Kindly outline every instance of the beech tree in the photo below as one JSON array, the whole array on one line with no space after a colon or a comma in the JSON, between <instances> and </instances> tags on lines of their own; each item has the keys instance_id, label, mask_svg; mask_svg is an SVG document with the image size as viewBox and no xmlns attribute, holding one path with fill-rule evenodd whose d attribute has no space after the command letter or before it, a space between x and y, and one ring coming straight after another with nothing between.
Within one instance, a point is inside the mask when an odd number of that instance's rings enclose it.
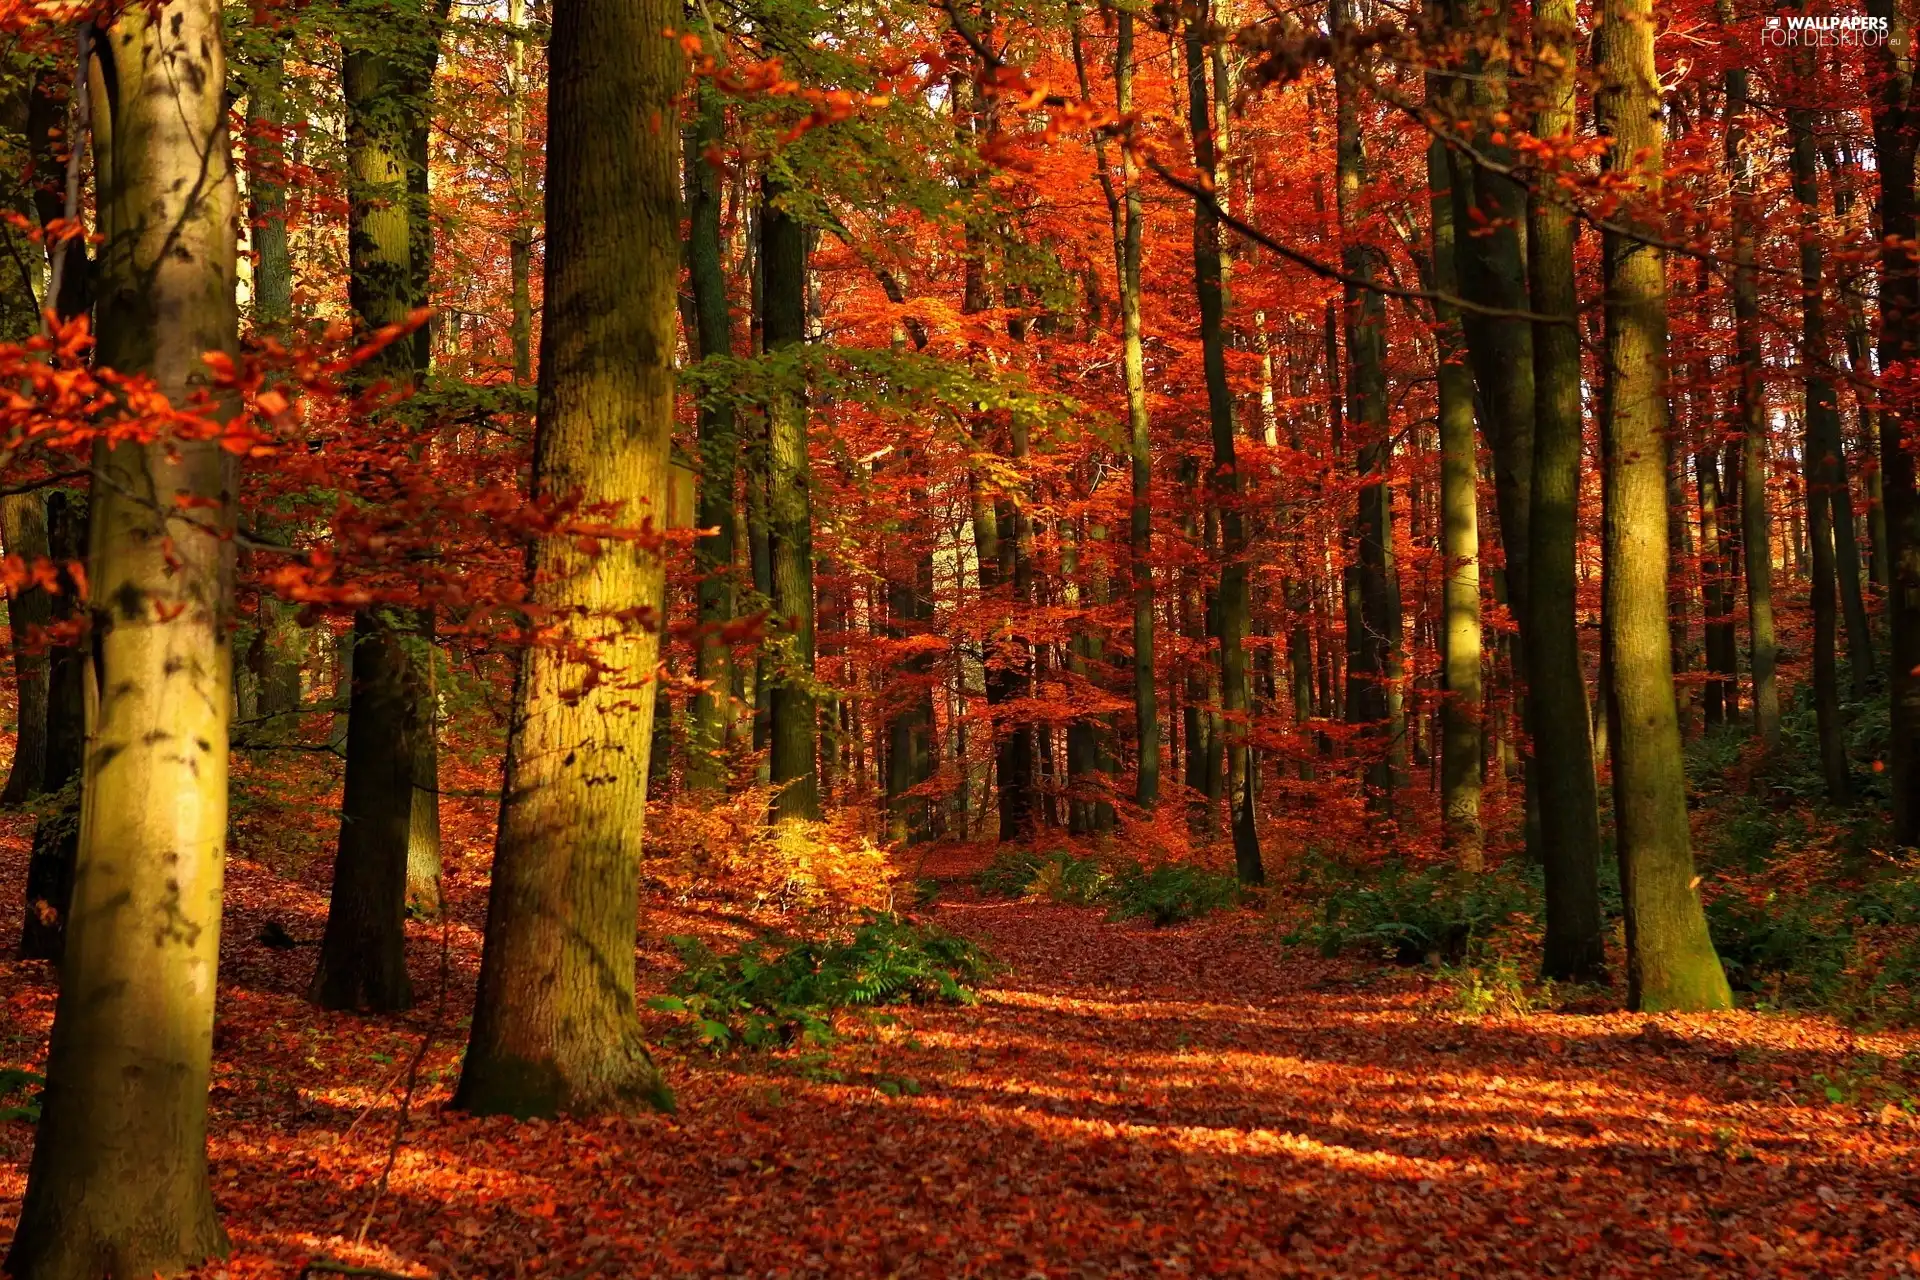
<instances>
[{"instance_id":1,"label":"beech tree","mask_svg":"<svg viewBox=\"0 0 1920 1280\"><path fill-rule=\"evenodd\" d=\"M5 1267L19 1280L123 1280L179 1271L225 1253L228 1241L215 1216L207 1170L206 1122L227 827L227 760L232 662L234 456L216 436L220 417L234 406L216 394L205 353L235 353L236 190L227 135L221 9L200 0L129 9L89 35L93 160L102 244L97 273L99 362L126 373L144 373L177 406L208 396L214 432L120 441L97 451L88 572L92 587L90 702L77 858L43 1109L24 1205Z\"/></svg>"},{"instance_id":2,"label":"beech tree","mask_svg":"<svg viewBox=\"0 0 1920 1280\"><path fill-rule=\"evenodd\" d=\"M456 1105L477 1112L532 1116L668 1103L669 1094L641 1040L634 1004L635 903L650 756L664 578L657 537L664 525L673 416L676 292L680 264L678 95L684 59L665 33L678 14L660 0L555 0L549 59L547 229L533 492L550 503L613 508L621 533L593 555L580 549L581 533L561 528L537 544L529 571L539 642L528 649L517 679L479 989Z\"/></svg>"}]
</instances>

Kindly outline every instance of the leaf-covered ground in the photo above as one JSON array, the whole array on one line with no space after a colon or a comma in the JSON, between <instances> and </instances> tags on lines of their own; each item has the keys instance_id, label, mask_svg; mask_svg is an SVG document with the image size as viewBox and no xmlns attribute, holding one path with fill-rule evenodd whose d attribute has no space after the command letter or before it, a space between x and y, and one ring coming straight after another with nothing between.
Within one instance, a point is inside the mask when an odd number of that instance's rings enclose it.
<instances>
[{"instance_id":1,"label":"leaf-covered ground","mask_svg":"<svg viewBox=\"0 0 1920 1280\"><path fill-rule=\"evenodd\" d=\"M1920 1272L1920 1132L1901 1100L1919 1085L1914 1037L1856 1035L1827 1020L1741 1014L1698 1019L1562 1014L1468 1020L1420 975L1384 975L1280 947L1267 920L1247 911L1169 930L1107 922L1099 911L1034 902L955 901L934 910L939 923L985 942L1006 965L976 1008L905 1010L896 1026L858 1026L830 1052L722 1062L665 1053L680 1112L559 1124L473 1119L447 1109L479 947L481 813L450 806L450 992L388 1188L376 1199L406 1065L437 1012L441 929L419 925L412 945L421 1009L400 1019L318 1014L301 1000L312 951L273 952L252 941L266 918L318 935L326 860L281 849L232 862L212 1120L213 1181L235 1252L203 1276L293 1277L308 1259L329 1258L423 1276L984 1276L1257 1275L1894 1276ZM0 963L0 1066L40 1064L55 991L44 966ZM32 1130L0 1124L0 1227L17 1214ZM17 920L26 828L14 818L0 832L0 917ZM737 918L654 908L647 932L739 933ZM643 940L643 984L658 989L668 959Z\"/></svg>"}]
</instances>

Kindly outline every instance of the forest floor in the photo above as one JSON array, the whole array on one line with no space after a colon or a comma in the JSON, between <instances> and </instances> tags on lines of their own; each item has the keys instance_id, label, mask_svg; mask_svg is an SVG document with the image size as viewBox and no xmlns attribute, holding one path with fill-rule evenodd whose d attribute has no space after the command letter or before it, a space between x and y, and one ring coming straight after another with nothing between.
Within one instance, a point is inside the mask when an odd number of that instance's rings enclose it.
<instances>
[{"instance_id":1,"label":"forest floor","mask_svg":"<svg viewBox=\"0 0 1920 1280\"><path fill-rule=\"evenodd\" d=\"M386 1019L318 1013L301 998L314 953L271 951L253 940L269 917L310 939L321 926L332 817L291 797L269 852L243 812L230 867L210 1144L216 1200L233 1240L233 1256L201 1277L294 1277L320 1258L427 1277L1105 1277L1129 1275L1892 1276L1920 1273L1920 1126L1885 1063L1912 1062L1920 1038L1857 1033L1827 1019L1755 1014L1653 1019L1617 1012L1465 1017L1430 974L1382 971L1281 946L1270 918L1245 910L1170 929L1110 921L1096 908L957 899L931 909L938 923L986 945L1003 964L974 1007L906 1008L893 1025L855 1025L831 1050L717 1059L663 1050L679 1112L559 1123L470 1118L449 1109L484 919L484 805L448 805L450 923L414 925L415 1013ZM0 1067L42 1064L56 987L45 965L0 962ZM740 916L657 905L643 919L642 993L659 990L673 965L662 935L745 936ZM0 1235L18 1213L33 1131L19 1120L0 1124ZM0 922L18 919L28 822L0 821ZM406 1129L384 1191L408 1064L431 1031Z\"/></svg>"}]
</instances>

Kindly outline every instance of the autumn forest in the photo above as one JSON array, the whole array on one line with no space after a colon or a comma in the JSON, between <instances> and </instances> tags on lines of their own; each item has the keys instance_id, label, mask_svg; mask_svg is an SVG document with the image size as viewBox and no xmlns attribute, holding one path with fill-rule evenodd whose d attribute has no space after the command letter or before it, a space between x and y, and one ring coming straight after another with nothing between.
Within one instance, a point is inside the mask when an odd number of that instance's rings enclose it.
<instances>
[{"instance_id":1,"label":"autumn forest","mask_svg":"<svg viewBox=\"0 0 1920 1280\"><path fill-rule=\"evenodd\" d=\"M1910 0L1156 0L141 0L0 0L0 934L0 1270L18 1280L287 1277L1902 1276L1920 1274L1920 22Z\"/></svg>"}]
</instances>

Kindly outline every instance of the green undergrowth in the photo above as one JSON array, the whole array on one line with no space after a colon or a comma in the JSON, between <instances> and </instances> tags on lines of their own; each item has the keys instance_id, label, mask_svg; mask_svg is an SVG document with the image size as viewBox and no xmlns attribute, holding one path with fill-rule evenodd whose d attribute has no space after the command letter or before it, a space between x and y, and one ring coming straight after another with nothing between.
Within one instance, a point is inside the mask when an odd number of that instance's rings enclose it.
<instances>
[{"instance_id":1,"label":"green undergrowth","mask_svg":"<svg viewBox=\"0 0 1920 1280\"><path fill-rule=\"evenodd\" d=\"M1474 965L1490 960L1501 932L1532 925L1531 911L1538 900L1537 877L1509 861L1476 875L1465 875L1450 865L1419 866L1397 858L1357 867L1326 858L1308 858L1300 865L1295 888L1307 906L1305 917L1282 939L1290 944L1314 946L1325 956L1353 954L1401 964Z\"/></svg>"},{"instance_id":2,"label":"green undergrowth","mask_svg":"<svg viewBox=\"0 0 1920 1280\"><path fill-rule=\"evenodd\" d=\"M810 939L769 932L722 954L694 936L670 937L683 969L669 984L669 993L649 1002L654 1010L678 1017L680 1035L713 1051L774 1049L798 1043L822 1046L835 1041L834 1016L840 1012L912 1004L973 1004L976 985L990 969L991 959L973 941L894 914L870 912L847 935Z\"/></svg>"},{"instance_id":3,"label":"green undergrowth","mask_svg":"<svg viewBox=\"0 0 1920 1280\"><path fill-rule=\"evenodd\" d=\"M1065 850L1044 854L1029 851L1001 852L976 879L983 892L1000 897L1039 897L1070 905L1106 907L1112 920L1148 918L1157 926L1169 926L1239 905L1243 892L1236 878L1182 863L1163 863L1150 868L1134 861L1108 865L1094 858L1077 857Z\"/></svg>"}]
</instances>

